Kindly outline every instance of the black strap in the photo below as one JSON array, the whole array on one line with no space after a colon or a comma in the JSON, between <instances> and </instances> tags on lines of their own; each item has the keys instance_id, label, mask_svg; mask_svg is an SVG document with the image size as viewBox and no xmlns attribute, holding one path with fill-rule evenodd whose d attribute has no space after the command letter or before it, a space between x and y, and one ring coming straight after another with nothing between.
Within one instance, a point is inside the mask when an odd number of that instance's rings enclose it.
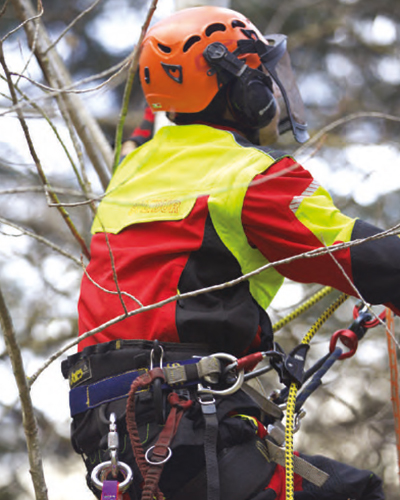
<instances>
[{"instance_id":1,"label":"black strap","mask_svg":"<svg viewBox=\"0 0 400 500\"><path fill-rule=\"evenodd\" d=\"M273 350L274 346L274 336L272 324L269 316L267 312L257 303L259 312L259 324L261 328L261 341L260 350L265 351L269 350Z\"/></svg>"},{"instance_id":2,"label":"black strap","mask_svg":"<svg viewBox=\"0 0 400 500\"><path fill-rule=\"evenodd\" d=\"M215 401L212 395L205 394L199 397L200 402L205 424L204 446L206 465L207 491L207 500L220 500L220 488L217 449L218 426L217 411Z\"/></svg>"},{"instance_id":3,"label":"black strap","mask_svg":"<svg viewBox=\"0 0 400 500\"><path fill-rule=\"evenodd\" d=\"M263 440L254 435L252 440L222 450L219 455L220 496L221 500L240 500L251 499L261 491L268 485L275 470L276 464L269 461L267 448ZM187 483L178 491L169 498L172 500L205 500L205 491L206 471L204 468L200 473Z\"/></svg>"}]
</instances>

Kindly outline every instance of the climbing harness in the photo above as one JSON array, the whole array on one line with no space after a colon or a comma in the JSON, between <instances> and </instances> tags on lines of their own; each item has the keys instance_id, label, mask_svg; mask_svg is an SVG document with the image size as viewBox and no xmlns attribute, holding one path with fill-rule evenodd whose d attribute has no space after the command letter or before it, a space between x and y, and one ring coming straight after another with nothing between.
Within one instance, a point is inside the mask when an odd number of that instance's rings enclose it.
<instances>
[{"instance_id":1,"label":"climbing harness","mask_svg":"<svg viewBox=\"0 0 400 500\"><path fill-rule=\"evenodd\" d=\"M325 311L295 348L288 354L275 342L271 350L252 353L239 359L228 353L214 353L166 363L168 345L146 341L146 346L152 345L148 369L141 368L101 378L91 383L79 384L71 388L71 411L74 415L126 397L126 425L134 456L142 478L142 500L164 499L159 483L164 467L173 455L173 443L183 416L196 403L202 415L205 465L200 474L171 496L172 500L182 500L190 496L195 500L239 500L255 496L267 486L272 474L269 464L279 464L285 468L286 500L294 500L294 474L298 474L320 488L329 478L328 474L293 453L293 434L299 430L304 414L303 405L308 398L322 383L322 378L337 360L342 360L354 355L359 341L368 330L384 319L384 314L375 320L366 307L356 306L354 310L354 320L348 329L340 330L332 335L328 353L305 370L306 359L312 338L324 323L349 296L342 294ZM217 402L243 391L269 419L264 428L266 434L254 436L254 442L232 446L224 456L219 456L217 450L218 429ZM118 460L118 438L115 416L112 412L109 418L108 448L110 460L102 462L93 469L91 479L96 489L102 491L102 500L119 500L134 479L130 467ZM136 415L137 396L151 391L156 421L161 429L150 447L142 445ZM267 399L248 382L274 369L284 387ZM272 328L276 331L331 292L332 288L326 287ZM239 487L239 482L229 480L229 473L235 467L239 469L238 458L246 456L246 463L252 463L252 472L247 482ZM248 496L245 489L254 486L254 493ZM269 363L264 367L256 368L263 359ZM256 448L262 453L255 453Z\"/></svg>"},{"instance_id":2,"label":"climbing harness","mask_svg":"<svg viewBox=\"0 0 400 500\"><path fill-rule=\"evenodd\" d=\"M111 460L101 463L93 469L91 476L91 481L96 488L102 492L101 500L121 500L123 494L129 487L133 479L133 474L131 468L123 462L118 461L118 453L119 441L116 424L116 417L114 413L111 413L108 437L108 448ZM120 472L125 479L121 482L118 481L118 476ZM110 473L113 479L107 479Z\"/></svg>"}]
</instances>

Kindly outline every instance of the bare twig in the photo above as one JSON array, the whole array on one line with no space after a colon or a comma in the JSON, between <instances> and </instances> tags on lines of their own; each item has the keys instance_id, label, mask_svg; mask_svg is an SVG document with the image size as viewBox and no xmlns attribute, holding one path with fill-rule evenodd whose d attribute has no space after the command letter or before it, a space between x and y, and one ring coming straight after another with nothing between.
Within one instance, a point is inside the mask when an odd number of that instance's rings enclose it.
<instances>
[{"instance_id":1,"label":"bare twig","mask_svg":"<svg viewBox=\"0 0 400 500\"><path fill-rule=\"evenodd\" d=\"M124 71L129 65L131 60L131 55L110 68L101 72L82 79L67 86L56 88L44 85L20 73L14 72L10 74L20 76L29 81L36 86L47 91L46 95L37 98L37 101L51 98L61 94L69 93L74 94L79 94L90 93L100 89L106 86L110 86L110 83ZM1 117L14 112L26 106L26 103L22 101L16 105L6 108L0 115ZM93 81L101 79L109 75L111 73L111 77L97 86L80 90L77 89L82 85L84 85ZM9 99L9 97L1 94L4 98Z\"/></svg>"},{"instance_id":2,"label":"bare twig","mask_svg":"<svg viewBox=\"0 0 400 500\"><path fill-rule=\"evenodd\" d=\"M357 112L346 116L332 122L318 132L306 143L300 147L296 150L295 155L298 156L321 139L324 135L330 132L334 129L342 125L354 120L362 118L378 118L387 120L391 121L400 122L400 117L380 112Z\"/></svg>"},{"instance_id":3,"label":"bare twig","mask_svg":"<svg viewBox=\"0 0 400 500\"><path fill-rule=\"evenodd\" d=\"M106 240L106 244L107 246L110 259L110 262L113 274L113 280L115 284L118 296L120 300L122 306L125 312L126 317L128 314L128 310L124 301L119 284L118 278L115 266L115 262L114 257L111 246L109 240L109 236L105 231L104 234Z\"/></svg>"},{"instance_id":4,"label":"bare twig","mask_svg":"<svg viewBox=\"0 0 400 500\"><path fill-rule=\"evenodd\" d=\"M123 129L127 113L129 101L135 75L137 71L142 43L151 20L157 6L158 0L152 0L152 2L149 9L144 23L141 29L141 34L132 55L132 60L128 72L128 76L125 88L124 93L120 117L116 132L115 141L115 150L114 154L113 171L118 166L120 159L121 146L123 133Z\"/></svg>"},{"instance_id":5,"label":"bare twig","mask_svg":"<svg viewBox=\"0 0 400 500\"><path fill-rule=\"evenodd\" d=\"M110 177L110 168L112 161L112 150L99 126L83 105L79 97L73 94L64 94L57 99L61 110L64 106L76 131L84 145L87 152L104 188L108 185ZM35 50L35 55L51 87L60 88L71 85L71 79L68 71L54 48L46 52L51 43L48 35L42 22L37 17L30 0L11 0L17 15L22 21L30 46L32 47L36 29L40 30Z\"/></svg>"},{"instance_id":6,"label":"bare twig","mask_svg":"<svg viewBox=\"0 0 400 500\"><path fill-rule=\"evenodd\" d=\"M331 257L351 287L354 291L355 296L359 298L363 304L363 306L367 308L369 312L380 324L386 328L385 321L379 317L371 307L369 303L367 303L358 289L352 281L343 267L332 252L330 251L329 247L325 246L329 252L330 257ZM400 344L397 340L393 334L392 335L393 339L392 340L395 345L400 349ZM387 328L388 335L391 335L391 331Z\"/></svg>"},{"instance_id":7,"label":"bare twig","mask_svg":"<svg viewBox=\"0 0 400 500\"><path fill-rule=\"evenodd\" d=\"M85 186L85 184L70 153L69 152L57 129L47 114L37 103L33 101L24 93L17 87L17 89L22 96L46 121L53 132L64 151L65 154L74 172L82 191L86 194L87 188L87 182ZM81 150L75 147L78 153L78 158L82 158Z\"/></svg>"},{"instance_id":8,"label":"bare twig","mask_svg":"<svg viewBox=\"0 0 400 500\"><path fill-rule=\"evenodd\" d=\"M77 258L70 254L60 247L56 245L49 240L30 231L12 222L7 220L0 216L0 224L4 224L17 230L21 232L21 234L26 235L40 242L54 250L65 257L71 260L76 264L81 265L81 261Z\"/></svg>"},{"instance_id":9,"label":"bare twig","mask_svg":"<svg viewBox=\"0 0 400 500\"><path fill-rule=\"evenodd\" d=\"M85 275L92 284L104 292L111 295L118 295L119 293L124 296L131 299L141 307L144 307L140 300L131 294L125 291L119 291L121 292L110 290L109 290L103 287L92 278L87 271L86 267L81 262L83 270L83 271Z\"/></svg>"},{"instance_id":10,"label":"bare twig","mask_svg":"<svg viewBox=\"0 0 400 500\"><path fill-rule=\"evenodd\" d=\"M38 173L44 185L49 187L49 195L54 203L58 203L57 195L51 190L39 158L34 147L26 121L20 109L17 113L19 121L23 130L32 158L37 168ZM64 219L67 225L74 237L78 242L83 252L87 258L90 258L90 254L85 242L73 223L67 211L62 206L57 208ZM0 63L4 70L7 80L10 93L14 103L17 101L16 91L12 82L10 73L5 60L3 50L3 45L0 41Z\"/></svg>"},{"instance_id":11,"label":"bare twig","mask_svg":"<svg viewBox=\"0 0 400 500\"><path fill-rule=\"evenodd\" d=\"M40 18L43 14L44 10L43 11L43 6L41 0L37 0L38 8L38 13L36 14L33 13L29 18L23 20L17 27L12 30L11 30L0 40L3 42L12 35L16 32L20 30L22 28L29 22ZM7 0L6 5L8 2Z\"/></svg>"},{"instance_id":12,"label":"bare twig","mask_svg":"<svg viewBox=\"0 0 400 500\"><path fill-rule=\"evenodd\" d=\"M26 186L24 187L17 187L1 190L0 191L0 195L20 194L25 193L41 193L46 194L46 190L44 186ZM86 195L80 191L73 189L64 188L58 187L53 187L53 192L57 194L63 194L73 196L82 197ZM86 200L83 202L71 203L70 206L78 206L84 204L86 204L90 201L97 201L101 200L103 196L98 196L93 193L87 193L91 196L91 200Z\"/></svg>"},{"instance_id":13,"label":"bare twig","mask_svg":"<svg viewBox=\"0 0 400 500\"><path fill-rule=\"evenodd\" d=\"M23 425L27 444L30 467L30 471L35 492L36 500L47 500L47 489L43 469L42 459L38 434L38 428L30 393L30 387L25 372L20 349L16 339L11 317L0 288L0 322L4 335L7 351L11 361L14 375L18 388L21 403L23 420Z\"/></svg>"},{"instance_id":14,"label":"bare twig","mask_svg":"<svg viewBox=\"0 0 400 500\"><path fill-rule=\"evenodd\" d=\"M125 319L163 306L176 301L231 287L249 279L251 277L260 274L267 269L292 262L304 258L312 258L359 245L365 242L383 238L392 235L400 233L400 224L399 224L390 229L373 236L348 242L333 245L328 249L324 247L265 265L253 271L233 280L209 287L182 294L178 294L156 303L138 308L126 314L125 313L114 318L91 330L84 333L66 345L51 356L35 373L30 379L32 384L49 365L67 351L83 340Z\"/></svg>"},{"instance_id":15,"label":"bare twig","mask_svg":"<svg viewBox=\"0 0 400 500\"><path fill-rule=\"evenodd\" d=\"M55 88L41 83L23 74L16 72L10 73L14 76L17 76L26 80L35 86L47 92L48 92L47 97L51 96L55 96L63 94L84 94L91 93L95 91L100 90L106 86L123 71L125 70L129 63L129 60L123 62L119 64L119 68L109 79L94 87L79 90L77 87L89 81L96 80L100 78L102 73L92 76L70 85L65 87L59 88ZM12 112L15 108L11 109Z\"/></svg>"},{"instance_id":16,"label":"bare twig","mask_svg":"<svg viewBox=\"0 0 400 500\"><path fill-rule=\"evenodd\" d=\"M45 53L46 53L57 45L59 42L78 21L88 13L95 8L100 1L101 0L95 0L95 2L88 7L88 8L84 10L77 16L75 18L61 33L54 42L50 44Z\"/></svg>"}]
</instances>

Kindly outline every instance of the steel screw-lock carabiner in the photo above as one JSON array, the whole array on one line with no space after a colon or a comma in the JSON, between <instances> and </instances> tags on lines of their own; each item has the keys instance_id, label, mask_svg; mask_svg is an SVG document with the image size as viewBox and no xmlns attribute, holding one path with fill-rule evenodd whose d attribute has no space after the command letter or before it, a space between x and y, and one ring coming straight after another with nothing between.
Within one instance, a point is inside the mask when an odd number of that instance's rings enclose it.
<instances>
[{"instance_id":1,"label":"steel screw-lock carabiner","mask_svg":"<svg viewBox=\"0 0 400 500\"><path fill-rule=\"evenodd\" d=\"M153 386L153 390L154 408L156 416L156 421L159 425L163 425L165 422L165 413L163 397L162 388L162 382L160 378L154 378L152 386ZM157 357L158 362L158 366L162 369L163 365L164 351L163 347L159 344L158 340L154 340L154 347L151 351L150 356L150 371L154 369Z\"/></svg>"},{"instance_id":2,"label":"steel screw-lock carabiner","mask_svg":"<svg viewBox=\"0 0 400 500\"><path fill-rule=\"evenodd\" d=\"M124 481L118 484L118 491L122 493L129 487L133 479L133 473L130 467L125 463L118 461L118 456L119 440L117 430L117 421L115 413L111 413L109 419L108 448L110 456L110 460L98 464L93 470L91 474L91 480L96 488L102 491L104 483L106 482L107 478L110 473L116 479L120 471L124 477Z\"/></svg>"},{"instance_id":3,"label":"steel screw-lock carabiner","mask_svg":"<svg viewBox=\"0 0 400 500\"><path fill-rule=\"evenodd\" d=\"M119 439L117 431L116 421L116 417L115 413L111 413L109 419L110 423L109 427L108 440L108 450L110 454L110 459L112 466L112 475L115 479L118 474L118 455Z\"/></svg>"}]
</instances>

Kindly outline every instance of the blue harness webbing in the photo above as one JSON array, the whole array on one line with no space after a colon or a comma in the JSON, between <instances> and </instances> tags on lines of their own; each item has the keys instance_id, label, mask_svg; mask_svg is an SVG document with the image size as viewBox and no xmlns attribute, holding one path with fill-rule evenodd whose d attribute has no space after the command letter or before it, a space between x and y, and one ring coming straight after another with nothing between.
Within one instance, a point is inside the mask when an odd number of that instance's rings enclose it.
<instances>
[{"instance_id":1,"label":"blue harness webbing","mask_svg":"<svg viewBox=\"0 0 400 500\"><path fill-rule=\"evenodd\" d=\"M132 383L136 378L144 373L148 369L142 368L143 369L134 370L100 380L91 384L82 385L71 389L69 394L69 398L71 417L90 409L97 407L104 403L106 403L127 397ZM191 358L186 360L170 363L173 367L192 364L199 362L199 358ZM198 383L201 380L197 379L177 384L176 387L184 387ZM169 384L163 384L163 388L169 387ZM168 367L168 363L164 365Z\"/></svg>"}]
</instances>

